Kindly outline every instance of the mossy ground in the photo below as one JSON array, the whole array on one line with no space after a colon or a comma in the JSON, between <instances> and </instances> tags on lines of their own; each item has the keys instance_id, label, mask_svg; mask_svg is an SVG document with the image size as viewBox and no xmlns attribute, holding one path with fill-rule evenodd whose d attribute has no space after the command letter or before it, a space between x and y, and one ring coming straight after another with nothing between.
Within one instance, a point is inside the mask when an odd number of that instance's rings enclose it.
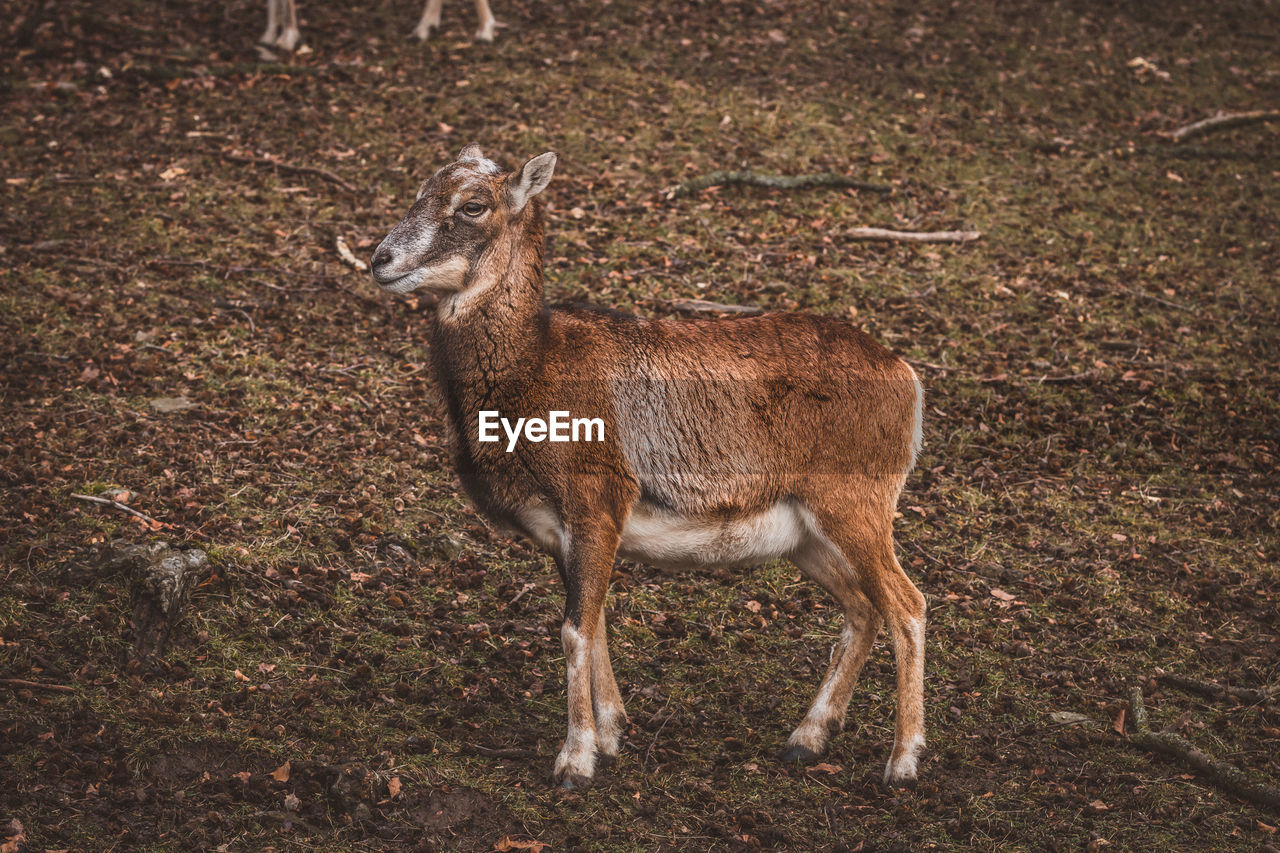
<instances>
[{"instance_id":1,"label":"mossy ground","mask_svg":"<svg viewBox=\"0 0 1280 853\"><path fill-rule=\"evenodd\" d=\"M1280 97L1280 9L1272 2L1127 3L496 2L507 28L493 45L470 45L471 9L450 3L441 37L424 46L401 40L416 11L403 3L303 4L308 55L257 65L249 47L262 22L255 3L28 3L4 16L0 310L1 658L6 676L71 686L71 694L0 687L0 817L20 820L32 850L500 849L505 837L570 849L1256 849L1275 840L1277 818L1132 745L1113 728L1131 684L1143 684L1154 721L1273 784L1280 773L1277 709L1204 700L1153 681L1159 669L1250 687L1279 680L1277 501L1280 152L1275 124L1229 131L1177 146L1159 134L1216 111L1272 107ZM586 794L562 794L545 783L564 726L559 580L545 556L486 527L456 493L426 365L423 304L384 295L336 257L336 235L365 255L408 206L418 181L472 139L507 163L552 148L563 158L549 195L548 296L653 314L687 297L850 316L920 367L929 395L925 453L904 497L898 538L904 563L931 600L926 693L931 750L916 790L890 793L876 783L892 739L892 658L878 645L823 767L794 771L772 760L814 691L841 620L825 596L785 563L740 573L671 574L620 563L609 610L615 665L631 720L622 760ZM215 568L158 668L134 672L120 664L129 609L125 580L94 571L94 551L112 538L155 535L208 548ZM832 171L893 185L892 195L723 189L669 202L661 191L692 175L737 167L789 174ZM843 233L861 226L982 230L978 244L922 246L852 243ZM70 495L127 488L131 505L174 526L158 532ZM325 168L360 188L228 161L227 153ZM186 395L196 407L162 415L148 401ZM1056 725L1053 711L1083 713L1092 724Z\"/></svg>"}]
</instances>

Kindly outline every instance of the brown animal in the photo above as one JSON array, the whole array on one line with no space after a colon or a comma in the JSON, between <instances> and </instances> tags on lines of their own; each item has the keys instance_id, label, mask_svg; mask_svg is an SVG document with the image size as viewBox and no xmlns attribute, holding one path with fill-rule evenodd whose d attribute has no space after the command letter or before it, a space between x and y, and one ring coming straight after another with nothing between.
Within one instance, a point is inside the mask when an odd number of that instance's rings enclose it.
<instances>
[{"instance_id":1,"label":"brown animal","mask_svg":"<svg viewBox=\"0 0 1280 853\"><path fill-rule=\"evenodd\" d=\"M783 759L811 761L842 726L856 678L884 619L893 641L897 668L897 732L884 777L891 785L913 781L924 740L922 701L925 600L895 559L891 529L897 501L921 443L922 388L912 368L852 325L837 319L784 313L732 319L654 320L588 308L548 309L543 302L543 213L537 196L551 180L556 154L535 156L516 172L503 171L472 145L423 184L410 211L373 252L371 267L376 282L395 294L422 288L440 296L430 330L432 359L445 404L457 471L467 492L484 514L530 537L554 556L567 592L562 638L568 673L568 731L552 779L570 789L589 786L598 760L616 758L625 715L605 643L604 602L615 555L662 565L749 565L786 557L836 598L846 620L817 697L788 742ZM573 417L603 423L603 440L557 440L552 412ZM499 415L507 436L493 439Z\"/></svg>"}]
</instances>

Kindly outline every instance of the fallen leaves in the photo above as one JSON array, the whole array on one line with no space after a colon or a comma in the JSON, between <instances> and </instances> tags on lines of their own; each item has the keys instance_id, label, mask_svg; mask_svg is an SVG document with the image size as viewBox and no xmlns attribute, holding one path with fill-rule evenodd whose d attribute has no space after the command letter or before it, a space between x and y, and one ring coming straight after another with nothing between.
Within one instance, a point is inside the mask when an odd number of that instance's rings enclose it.
<instances>
[{"instance_id":1,"label":"fallen leaves","mask_svg":"<svg viewBox=\"0 0 1280 853\"><path fill-rule=\"evenodd\" d=\"M291 774L291 762L287 761L270 774L271 778L278 782L288 782Z\"/></svg>"}]
</instances>

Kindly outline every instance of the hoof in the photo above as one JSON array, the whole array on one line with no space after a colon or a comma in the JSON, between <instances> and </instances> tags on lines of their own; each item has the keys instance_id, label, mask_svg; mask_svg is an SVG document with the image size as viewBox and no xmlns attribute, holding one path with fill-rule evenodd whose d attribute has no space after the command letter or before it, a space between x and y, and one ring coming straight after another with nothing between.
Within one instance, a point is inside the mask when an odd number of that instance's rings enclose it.
<instances>
[{"instance_id":1,"label":"hoof","mask_svg":"<svg viewBox=\"0 0 1280 853\"><path fill-rule=\"evenodd\" d=\"M915 775L907 776L897 776L891 777L887 773L884 779L884 783L887 788L896 789L914 789L917 784L917 778Z\"/></svg>"},{"instance_id":2,"label":"hoof","mask_svg":"<svg viewBox=\"0 0 1280 853\"><path fill-rule=\"evenodd\" d=\"M596 752L596 770L612 768L616 763L618 759L617 755L613 755Z\"/></svg>"},{"instance_id":3,"label":"hoof","mask_svg":"<svg viewBox=\"0 0 1280 853\"><path fill-rule=\"evenodd\" d=\"M917 781L917 759L915 755L911 755L897 761L890 761L885 770L883 781L886 787L893 788L909 788L914 787Z\"/></svg>"},{"instance_id":4,"label":"hoof","mask_svg":"<svg viewBox=\"0 0 1280 853\"><path fill-rule=\"evenodd\" d=\"M559 786L562 790L571 791L583 791L589 789L592 784L592 778L578 774L567 774L557 781Z\"/></svg>"},{"instance_id":5,"label":"hoof","mask_svg":"<svg viewBox=\"0 0 1280 853\"><path fill-rule=\"evenodd\" d=\"M779 760L785 763L799 763L807 765L814 763L820 758L820 754L800 744L794 744L785 748L779 755Z\"/></svg>"}]
</instances>

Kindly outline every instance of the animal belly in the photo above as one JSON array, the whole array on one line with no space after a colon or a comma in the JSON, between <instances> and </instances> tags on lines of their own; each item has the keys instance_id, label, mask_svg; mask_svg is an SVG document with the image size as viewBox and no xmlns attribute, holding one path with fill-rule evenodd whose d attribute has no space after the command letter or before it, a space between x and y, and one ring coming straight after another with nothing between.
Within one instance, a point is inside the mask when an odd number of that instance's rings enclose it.
<instances>
[{"instance_id":1,"label":"animal belly","mask_svg":"<svg viewBox=\"0 0 1280 853\"><path fill-rule=\"evenodd\" d=\"M661 566L712 565L716 566L753 565L788 556L806 539L806 528L797 506L789 502L779 502L763 512L742 518L709 520L689 518L642 505L634 509L622 533L618 552L622 557Z\"/></svg>"}]
</instances>

